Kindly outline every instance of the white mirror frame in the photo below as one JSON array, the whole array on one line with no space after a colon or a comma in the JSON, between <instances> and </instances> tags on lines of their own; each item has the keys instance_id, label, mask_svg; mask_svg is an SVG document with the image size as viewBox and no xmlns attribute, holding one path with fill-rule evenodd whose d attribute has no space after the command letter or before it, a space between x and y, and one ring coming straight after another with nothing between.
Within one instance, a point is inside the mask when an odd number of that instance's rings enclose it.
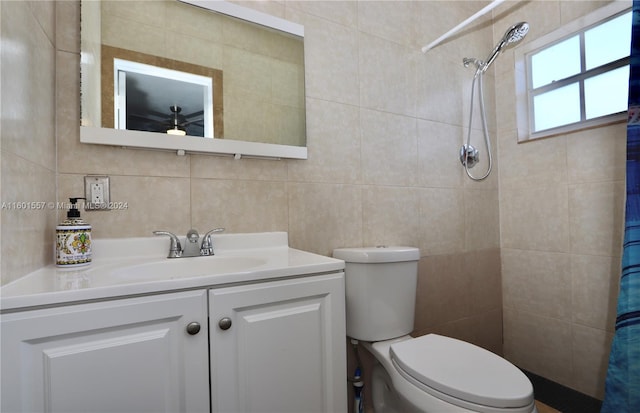
<instances>
[{"instance_id":1,"label":"white mirror frame","mask_svg":"<svg viewBox=\"0 0 640 413\"><path fill-rule=\"evenodd\" d=\"M181 155L188 153L228 154L238 159L244 156L249 157L278 159L282 158L295 159L308 159L307 147L253 142L228 139L203 139L202 137L184 136L179 137L151 132L111 129L92 126L80 126L80 142L85 143L124 147L149 149L172 150ZM179 0L184 3L200 7L299 36L304 38L304 26L295 23L251 9L221 0Z\"/></svg>"}]
</instances>

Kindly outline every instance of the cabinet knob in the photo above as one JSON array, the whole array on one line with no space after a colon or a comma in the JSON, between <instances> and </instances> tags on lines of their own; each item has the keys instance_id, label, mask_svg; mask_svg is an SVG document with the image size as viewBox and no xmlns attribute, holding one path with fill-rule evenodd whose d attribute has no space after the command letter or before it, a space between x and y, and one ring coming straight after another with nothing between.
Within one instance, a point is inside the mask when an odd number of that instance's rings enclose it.
<instances>
[{"instance_id":1,"label":"cabinet knob","mask_svg":"<svg viewBox=\"0 0 640 413\"><path fill-rule=\"evenodd\" d=\"M219 325L220 329L224 330L228 330L231 326L232 325L232 321L229 317L225 317L219 320Z\"/></svg>"},{"instance_id":2,"label":"cabinet knob","mask_svg":"<svg viewBox=\"0 0 640 413\"><path fill-rule=\"evenodd\" d=\"M200 324L197 322L192 322L188 324L186 328L187 333L191 335L195 335L198 334L201 328Z\"/></svg>"}]
</instances>

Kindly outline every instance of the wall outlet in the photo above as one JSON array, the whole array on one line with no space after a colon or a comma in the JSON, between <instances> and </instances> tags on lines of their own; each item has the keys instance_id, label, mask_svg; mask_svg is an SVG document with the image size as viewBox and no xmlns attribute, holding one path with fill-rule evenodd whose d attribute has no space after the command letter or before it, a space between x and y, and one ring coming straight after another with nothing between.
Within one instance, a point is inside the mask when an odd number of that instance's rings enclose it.
<instances>
[{"instance_id":1,"label":"wall outlet","mask_svg":"<svg viewBox=\"0 0 640 413\"><path fill-rule=\"evenodd\" d=\"M85 184L85 210L110 210L110 203L109 177L107 176L84 176Z\"/></svg>"}]
</instances>

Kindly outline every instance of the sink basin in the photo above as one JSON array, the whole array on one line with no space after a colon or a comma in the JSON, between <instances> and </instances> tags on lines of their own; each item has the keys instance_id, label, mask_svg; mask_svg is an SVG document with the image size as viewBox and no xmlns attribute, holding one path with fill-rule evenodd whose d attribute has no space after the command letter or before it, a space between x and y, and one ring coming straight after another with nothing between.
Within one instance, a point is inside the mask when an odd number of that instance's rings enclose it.
<instances>
[{"instance_id":1,"label":"sink basin","mask_svg":"<svg viewBox=\"0 0 640 413\"><path fill-rule=\"evenodd\" d=\"M35 271L0 287L0 309L3 313L11 310L62 304L144 294L153 294L188 289L217 287L339 271L344 269L344 261L290 248L286 232L215 234L213 239L217 254L213 256L166 259L168 248L167 240L161 237L93 239L93 259L91 265L69 268L59 268L52 264Z\"/></svg>"},{"instance_id":2,"label":"sink basin","mask_svg":"<svg viewBox=\"0 0 640 413\"><path fill-rule=\"evenodd\" d=\"M108 272L108 276L117 282L121 283L179 279L247 271L253 268L266 264L266 259L251 257L230 257L211 256L207 257L202 257L167 259L129 266L112 270Z\"/></svg>"}]
</instances>

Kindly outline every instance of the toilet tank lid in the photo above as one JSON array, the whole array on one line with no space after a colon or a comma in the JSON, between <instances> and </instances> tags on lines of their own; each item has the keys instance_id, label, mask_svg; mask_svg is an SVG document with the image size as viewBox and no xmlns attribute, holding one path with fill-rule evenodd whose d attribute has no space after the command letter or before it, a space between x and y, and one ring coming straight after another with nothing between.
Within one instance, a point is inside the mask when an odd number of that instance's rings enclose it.
<instances>
[{"instance_id":1,"label":"toilet tank lid","mask_svg":"<svg viewBox=\"0 0 640 413\"><path fill-rule=\"evenodd\" d=\"M333 257L349 262L356 263L376 263L393 262L416 261L420 260L420 253L419 248L402 246L380 246L376 247L342 248L333 250Z\"/></svg>"}]
</instances>

